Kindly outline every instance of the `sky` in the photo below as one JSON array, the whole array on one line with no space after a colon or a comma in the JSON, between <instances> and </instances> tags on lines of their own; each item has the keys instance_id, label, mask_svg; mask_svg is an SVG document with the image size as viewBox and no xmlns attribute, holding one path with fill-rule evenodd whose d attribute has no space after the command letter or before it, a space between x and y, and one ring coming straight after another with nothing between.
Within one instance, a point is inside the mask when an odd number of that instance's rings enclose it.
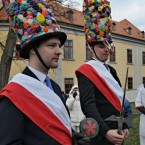
<instances>
[{"instance_id":1,"label":"sky","mask_svg":"<svg viewBox=\"0 0 145 145\"><path fill-rule=\"evenodd\" d=\"M111 7L111 11L112 19L116 21L120 21L124 19L127 19L128 20L134 25L142 31L145 31L145 0L109 0L110 2ZM79 2L79 6L78 9L81 10L82 10L82 8L83 0L74 0L72 1Z\"/></svg>"}]
</instances>

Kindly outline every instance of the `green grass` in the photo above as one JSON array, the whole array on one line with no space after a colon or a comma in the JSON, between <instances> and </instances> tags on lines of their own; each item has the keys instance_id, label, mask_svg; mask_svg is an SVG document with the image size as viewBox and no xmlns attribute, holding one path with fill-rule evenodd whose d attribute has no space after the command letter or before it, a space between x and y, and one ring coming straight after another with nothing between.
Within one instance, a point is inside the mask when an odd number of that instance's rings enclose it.
<instances>
[{"instance_id":1,"label":"green grass","mask_svg":"<svg viewBox=\"0 0 145 145\"><path fill-rule=\"evenodd\" d=\"M135 118L133 122L134 122L134 127L136 128L132 128L129 130L130 134L129 136L125 141L125 145L140 145L139 138L139 123L140 117L136 117L138 118ZM139 111L135 109L135 104L133 103L131 103L131 105L133 113L141 113Z\"/></svg>"}]
</instances>

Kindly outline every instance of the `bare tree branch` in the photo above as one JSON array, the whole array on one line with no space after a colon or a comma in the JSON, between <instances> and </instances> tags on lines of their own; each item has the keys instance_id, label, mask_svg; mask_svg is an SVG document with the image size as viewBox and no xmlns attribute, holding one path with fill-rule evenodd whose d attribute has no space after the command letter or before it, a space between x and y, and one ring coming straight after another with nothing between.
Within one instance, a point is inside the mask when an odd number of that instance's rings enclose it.
<instances>
[{"instance_id":1,"label":"bare tree branch","mask_svg":"<svg viewBox=\"0 0 145 145\"><path fill-rule=\"evenodd\" d=\"M5 47L2 43L3 42L0 42L0 46L3 51Z\"/></svg>"}]
</instances>

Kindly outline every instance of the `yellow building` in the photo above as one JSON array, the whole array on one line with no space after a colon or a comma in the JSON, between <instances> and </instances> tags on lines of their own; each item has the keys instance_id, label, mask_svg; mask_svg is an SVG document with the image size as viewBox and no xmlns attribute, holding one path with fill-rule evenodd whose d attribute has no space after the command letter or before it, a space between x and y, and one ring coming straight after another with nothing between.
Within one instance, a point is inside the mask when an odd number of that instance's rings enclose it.
<instances>
[{"instance_id":1,"label":"yellow building","mask_svg":"<svg viewBox=\"0 0 145 145\"><path fill-rule=\"evenodd\" d=\"M0 9L2 6L2 1L0 1Z\"/></svg>"},{"instance_id":2,"label":"yellow building","mask_svg":"<svg viewBox=\"0 0 145 145\"><path fill-rule=\"evenodd\" d=\"M124 20L119 22L113 21L113 38L115 47L115 51L114 56L110 56L109 61L108 59L108 64L112 66L116 69L122 84L122 87L124 87L126 72L127 67L129 67L128 88L129 90L133 90L137 89L138 85L145 83L145 40L144 31L141 31L128 21L128 20ZM51 78L55 80L59 84L63 91L67 94L72 86L77 83L77 79L75 76L75 70L90 59L91 55L89 50L86 46L83 28L83 17L82 12L76 10L64 8L63 10L68 19L60 17L56 17L62 31L66 32L68 38L67 41L62 49L62 55L59 62L59 67L55 70L51 70L50 73ZM7 35L8 29L8 21L5 10L4 8L0 8L0 41L4 46ZM10 78L14 76L17 73L22 71L27 64L27 60L18 60L14 59L12 65L10 76ZM0 52L2 55L2 49Z\"/></svg>"}]
</instances>

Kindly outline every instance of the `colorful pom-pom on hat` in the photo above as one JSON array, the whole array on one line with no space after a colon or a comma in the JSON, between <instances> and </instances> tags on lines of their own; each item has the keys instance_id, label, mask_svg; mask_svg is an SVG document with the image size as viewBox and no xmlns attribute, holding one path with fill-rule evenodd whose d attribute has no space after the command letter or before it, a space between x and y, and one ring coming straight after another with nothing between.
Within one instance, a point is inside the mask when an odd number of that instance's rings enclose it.
<instances>
[{"instance_id":1,"label":"colorful pom-pom on hat","mask_svg":"<svg viewBox=\"0 0 145 145\"><path fill-rule=\"evenodd\" d=\"M109 2L106 0L84 0L83 8L84 22L84 29L86 38L86 42L88 43L97 42L103 42L108 41L110 44L112 41L112 36L111 19L111 13L110 2Z\"/></svg>"},{"instance_id":2,"label":"colorful pom-pom on hat","mask_svg":"<svg viewBox=\"0 0 145 145\"><path fill-rule=\"evenodd\" d=\"M21 45L21 47L20 56L23 58L29 58L29 51L33 46L34 43L39 39L39 40L49 38L47 39L55 37L59 39L62 46L65 42L67 37L65 33L64 32L60 32L58 25L55 19L52 11L49 5L43 0L2 0L2 1L5 6L7 14L9 18L10 25L18 37L18 41Z\"/></svg>"}]
</instances>

